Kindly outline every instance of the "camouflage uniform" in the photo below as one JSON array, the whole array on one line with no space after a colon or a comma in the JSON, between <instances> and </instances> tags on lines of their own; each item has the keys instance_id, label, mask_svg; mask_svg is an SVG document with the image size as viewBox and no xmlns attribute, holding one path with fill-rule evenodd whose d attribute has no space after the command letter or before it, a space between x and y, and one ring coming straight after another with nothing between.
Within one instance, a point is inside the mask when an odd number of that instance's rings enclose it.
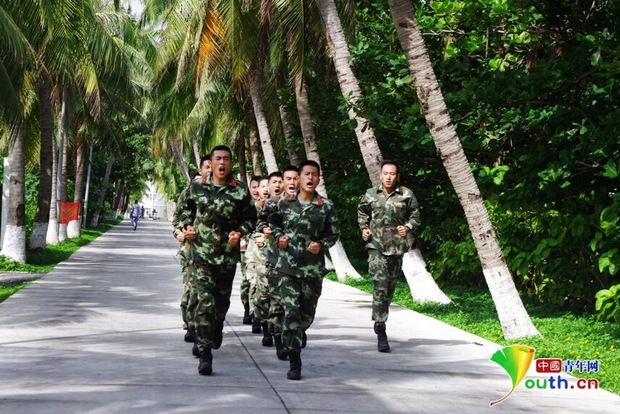
<instances>
[{"instance_id":1,"label":"camouflage uniform","mask_svg":"<svg viewBox=\"0 0 620 414\"><path fill-rule=\"evenodd\" d=\"M241 265L242 279L240 285L240 298L242 303L244 307L249 307L250 303L249 298L249 294L250 284L246 274L247 265L247 261L245 255L249 239L247 235L243 237L241 243L241 248L240 255Z\"/></svg>"},{"instance_id":2,"label":"camouflage uniform","mask_svg":"<svg viewBox=\"0 0 620 414\"><path fill-rule=\"evenodd\" d=\"M192 286L193 266L188 265L190 252L193 247L193 243L189 240L185 240L180 246L178 253L179 258L179 262L181 266L181 274L183 285L183 291L180 305L181 309L182 319L189 329L194 329L193 322L193 309L197 301L195 289ZM172 222L173 230L173 235L176 239L178 235L182 232L181 215L181 203L185 198L189 187L182 191L178 200Z\"/></svg>"},{"instance_id":3,"label":"camouflage uniform","mask_svg":"<svg viewBox=\"0 0 620 414\"><path fill-rule=\"evenodd\" d=\"M242 235L247 234L255 227L256 213L247 185L230 178L225 186L216 186L211 179L205 179L193 181L181 206L181 219L183 226L192 225L198 237L194 240L195 249L191 251L189 263L195 267L195 285L197 292L197 303L194 315L194 321L196 326L197 346L200 353L212 347L214 335L222 328L229 306L236 266L240 259L239 243L232 245L228 242L228 236L231 231L239 231Z\"/></svg>"},{"instance_id":4,"label":"camouflage uniform","mask_svg":"<svg viewBox=\"0 0 620 414\"><path fill-rule=\"evenodd\" d=\"M314 199L306 204L299 201L297 195L281 198L277 205L277 215L270 220L275 243L283 234L289 237L288 248L279 249L274 270L278 273L280 300L284 310L282 333L282 344L293 352L299 353L304 332L313 322L319 297L321 293L323 278L327 272L325 268L325 251L335 244L339 237L339 226L332 202L315 193ZM318 254L311 253L308 248L312 241L320 243L322 248Z\"/></svg>"},{"instance_id":5,"label":"camouflage uniform","mask_svg":"<svg viewBox=\"0 0 620 414\"><path fill-rule=\"evenodd\" d=\"M372 235L366 246L368 252L369 272L373 278L374 291L373 295L372 318L375 322L384 323L388 320L389 308L397 282L402 273L402 266L403 256L409 248L408 238L399 236L396 227L402 225L409 228L412 235L420 225L420 216L418 208L418 203L412 191L404 186L397 185L392 193L386 195L381 186L367 190L358 207L358 222L360 229L371 229Z\"/></svg>"},{"instance_id":6,"label":"camouflage uniform","mask_svg":"<svg viewBox=\"0 0 620 414\"><path fill-rule=\"evenodd\" d=\"M275 270L279 250L277 246L277 240L273 237L266 239L266 257L267 273L268 301L267 305L270 334L277 335L281 335L284 315L284 310L281 303L279 293L279 279L278 274ZM262 234L264 228L269 227L273 229L276 224L270 223L269 218L272 214L278 214L278 204L281 198L280 196L267 199L258 212L257 231Z\"/></svg>"}]
</instances>

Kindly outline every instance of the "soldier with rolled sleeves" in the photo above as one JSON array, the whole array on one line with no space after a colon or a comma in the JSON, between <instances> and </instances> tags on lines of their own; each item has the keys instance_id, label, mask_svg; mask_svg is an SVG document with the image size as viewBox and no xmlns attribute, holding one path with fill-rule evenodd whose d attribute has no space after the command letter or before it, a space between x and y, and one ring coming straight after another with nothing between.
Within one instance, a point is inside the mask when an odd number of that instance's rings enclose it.
<instances>
[{"instance_id":1,"label":"soldier with rolled sleeves","mask_svg":"<svg viewBox=\"0 0 620 414\"><path fill-rule=\"evenodd\" d=\"M402 274L402 267L403 257L409 247L408 234L417 230L420 225L419 205L412 191L399 184L400 177L398 163L391 161L383 161L381 168L381 186L374 188L368 189L358 206L358 222L368 253L369 272L373 279L373 292L372 319L374 323L374 331L377 335L378 352L390 352L386 331L386 323L389 313L389 307L392 300L397 282Z\"/></svg>"},{"instance_id":2,"label":"soldier with rolled sleeves","mask_svg":"<svg viewBox=\"0 0 620 414\"><path fill-rule=\"evenodd\" d=\"M221 347L223 326L229 306L236 266L240 259L239 241L242 236L251 232L256 224L256 212L247 185L234 179L230 173L233 165L231 149L225 146L215 146L210 153L212 172L208 178L192 182L187 195L181 206L181 215L185 238L193 241L195 248L191 253L190 262L195 268L195 285L198 300L194 314L194 321L196 328L196 343L200 360L198 370L200 375L210 375L212 371L212 350Z\"/></svg>"},{"instance_id":3,"label":"soldier with rolled sleeves","mask_svg":"<svg viewBox=\"0 0 620 414\"><path fill-rule=\"evenodd\" d=\"M291 380L300 380L302 363L300 355L304 333L312 324L321 292L323 279L326 274L324 252L336 243L339 237L339 227L333 203L319 195L316 191L320 175L320 166L315 161L303 161L299 167L299 192L295 195L281 198L277 207L277 217L273 216L270 221L273 236L279 248L275 270L278 274L280 299L284 312L282 331L282 343L289 351L290 368L286 377Z\"/></svg>"}]
</instances>

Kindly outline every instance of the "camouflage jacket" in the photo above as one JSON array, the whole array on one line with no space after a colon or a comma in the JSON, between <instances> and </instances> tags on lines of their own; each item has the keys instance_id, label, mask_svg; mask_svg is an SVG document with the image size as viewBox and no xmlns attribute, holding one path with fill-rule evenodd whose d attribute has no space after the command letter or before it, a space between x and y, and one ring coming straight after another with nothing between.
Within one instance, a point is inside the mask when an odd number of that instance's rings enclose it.
<instances>
[{"instance_id":1,"label":"camouflage jacket","mask_svg":"<svg viewBox=\"0 0 620 414\"><path fill-rule=\"evenodd\" d=\"M178 199L175 210L173 215L172 224L173 231L172 232L175 239L182 232L183 228L181 217L181 205L187 194L189 187L188 187L182 191ZM192 241L186 240L180 244L179 250L178 254L180 258L180 264L184 267L189 259L189 250L193 248Z\"/></svg>"},{"instance_id":2,"label":"camouflage jacket","mask_svg":"<svg viewBox=\"0 0 620 414\"><path fill-rule=\"evenodd\" d=\"M339 237L339 227L333 203L317 194L309 204L302 204L296 196L282 197L277 204L277 213L268 215L268 222L273 231L273 237L275 244L281 236L286 235L290 238L288 249L279 249L275 269L280 272L295 275L299 277L318 278L323 277L327 272L325 268L325 251L335 244ZM321 243L321 251L317 254L311 253L308 249L311 241ZM265 223L258 221L258 227Z\"/></svg>"},{"instance_id":3,"label":"camouflage jacket","mask_svg":"<svg viewBox=\"0 0 620 414\"><path fill-rule=\"evenodd\" d=\"M275 223L270 223L270 218L272 219L276 216L277 225L281 225L281 217L278 212L278 204L281 200L281 196L270 198L261 202L260 207L258 210L258 216L256 229L257 233L264 234L263 229L267 227L271 228L273 230ZM265 240L266 242L266 264L271 268L275 268L277 262L279 250L277 243L274 237Z\"/></svg>"},{"instance_id":4,"label":"camouflage jacket","mask_svg":"<svg viewBox=\"0 0 620 414\"><path fill-rule=\"evenodd\" d=\"M192 181L184 199L180 200L180 225L182 229L191 224L196 231L197 237L193 242L194 248L191 252L191 261L213 265L235 265L240 259L240 250L239 243L232 245L228 242L228 236L231 231L240 231L242 236L248 234L254 229L256 221L256 210L253 204L247 185L232 178L224 186L215 186L210 177Z\"/></svg>"},{"instance_id":5,"label":"camouflage jacket","mask_svg":"<svg viewBox=\"0 0 620 414\"><path fill-rule=\"evenodd\" d=\"M358 206L358 223L361 230L368 228L372 231L372 236L367 245L366 249L376 249L385 255L402 255L408 250L409 244L406 237L399 236L396 227L400 225L406 225L410 230L413 235L420 225L419 205L412 191L404 186L397 186L391 194L385 194L382 187L368 189Z\"/></svg>"}]
</instances>

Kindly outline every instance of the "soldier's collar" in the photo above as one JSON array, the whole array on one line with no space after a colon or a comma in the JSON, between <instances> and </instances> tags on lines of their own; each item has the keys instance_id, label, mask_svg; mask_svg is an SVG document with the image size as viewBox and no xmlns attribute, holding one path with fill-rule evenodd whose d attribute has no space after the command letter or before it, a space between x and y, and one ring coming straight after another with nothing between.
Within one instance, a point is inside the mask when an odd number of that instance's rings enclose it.
<instances>
[{"instance_id":1,"label":"soldier's collar","mask_svg":"<svg viewBox=\"0 0 620 414\"><path fill-rule=\"evenodd\" d=\"M229 174L229 176L227 181L224 185L220 185L223 187L224 186L230 186L235 187L237 186L237 182L235 178L233 176ZM201 182L203 185L209 183L215 186L220 186L214 182L212 178L212 174L209 174L208 179L207 177L203 178Z\"/></svg>"},{"instance_id":2,"label":"soldier's collar","mask_svg":"<svg viewBox=\"0 0 620 414\"><path fill-rule=\"evenodd\" d=\"M393 193L402 193L400 184L397 184L392 192ZM384 191L383 185L381 183L377 189L377 193L383 193ZM390 192L389 194L391 194Z\"/></svg>"}]
</instances>

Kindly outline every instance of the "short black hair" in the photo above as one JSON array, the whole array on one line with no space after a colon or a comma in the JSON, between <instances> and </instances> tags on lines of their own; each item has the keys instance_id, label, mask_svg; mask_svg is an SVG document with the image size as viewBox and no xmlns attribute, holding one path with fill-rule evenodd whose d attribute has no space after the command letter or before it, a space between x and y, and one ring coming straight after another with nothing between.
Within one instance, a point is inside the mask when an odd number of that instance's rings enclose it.
<instances>
[{"instance_id":1,"label":"short black hair","mask_svg":"<svg viewBox=\"0 0 620 414\"><path fill-rule=\"evenodd\" d=\"M268 175L268 179L271 180L271 178L276 177L283 178L282 173L278 171L274 171L276 172L273 172Z\"/></svg>"},{"instance_id":2,"label":"short black hair","mask_svg":"<svg viewBox=\"0 0 620 414\"><path fill-rule=\"evenodd\" d=\"M396 168L396 173L399 174L400 170L399 164L395 161L391 160L383 160L381 164L381 171L384 165L394 165Z\"/></svg>"},{"instance_id":3,"label":"short black hair","mask_svg":"<svg viewBox=\"0 0 620 414\"><path fill-rule=\"evenodd\" d=\"M298 172L299 171L300 173L305 166L312 166L317 168L319 174L320 176L321 170L320 166L317 162L313 160L306 160L299 164Z\"/></svg>"},{"instance_id":4,"label":"short black hair","mask_svg":"<svg viewBox=\"0 0 620 414\"><path fill-rule=\"evenodd\" d=\"M202 167L205 161L210 161L210 155L208 156L202 156L200 160L199 169Z\"/></svg>"},{"instance_id":5,"label":"short black hair","mask_svg":"<svg viewBox=\"0 0 620 414\"><path fill-rule=\"evenodd\" d=\"M251 183L253 181L260 182L262 178L263 177L259 175L255 175L251 177L250 182Z\"/></svg>"},{"instance_id":6,"label":"short black hair","mask_svg":"<svg viewBox=\"0 0 620 414\"><path fill-rule=\"evenodd\" d=\"M282 172L282 174L283 176L285 172L290 171L294 171L298 173L299 173L299 168L293 165L289 165L289 166L285 168Z\"/></svg>"},{"instance_id":7,"label":"short black hair","mask_svg":"<svg viewBox=\"0 0 620 414\"><path fill-rule=\"evenodd\" d=\"M215 151L225 151L229 153L231 158L233 157L231 149L227 146L223 145L220 145L213 147L208 158L211 159Z\"/></svg>"},{"instance_id":8,"label":"short black hair","mask_svg":"<svg viewBox=\"0 0 620 414\"><path fill-rule=\"evenodd\" d=\"M134 204L137 204L138 202L137 198L134 202Z\"/></svg>"}]
</instances>

